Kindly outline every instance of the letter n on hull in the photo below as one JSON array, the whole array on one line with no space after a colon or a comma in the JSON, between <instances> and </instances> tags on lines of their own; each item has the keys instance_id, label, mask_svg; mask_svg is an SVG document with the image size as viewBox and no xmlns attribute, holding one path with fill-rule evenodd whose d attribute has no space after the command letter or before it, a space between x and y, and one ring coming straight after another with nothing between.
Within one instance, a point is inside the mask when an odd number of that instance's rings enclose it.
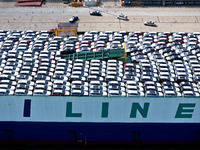
<instances>
[{"instance_id":1,"label":"letter n on hull","mask_svg":"<svg viewBox=\"0 0 200 150\"><path fill-rule=\"evenodd\" d=\"M143 109L139 103L132 103L131 111L130 118L136 118L137 117L137 113L138 111L143 118L147 118L147 116L149 108L149 103L144 103Z\"/></svg>"}]
</instances>

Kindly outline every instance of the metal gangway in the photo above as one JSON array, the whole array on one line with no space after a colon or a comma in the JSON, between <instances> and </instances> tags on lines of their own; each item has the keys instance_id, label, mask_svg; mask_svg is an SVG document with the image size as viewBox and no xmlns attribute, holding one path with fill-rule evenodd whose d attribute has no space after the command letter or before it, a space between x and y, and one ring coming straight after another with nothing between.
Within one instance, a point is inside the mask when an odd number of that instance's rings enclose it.
<instances>
[{"instance_id":1,"label":"metal gangway","mask_svg":"<svg viewBox=\"0 0 200 150\"><path fill-rule=\"evenodd\" d=\"M69 60L81 59L86 60L91 60L95 59L106 60L111 59L124 58L124 62L126 62L126 56L127 58L126 50L126 46L124 46L124 49L114 49L99 51L94 52L80 53L64 54L61 55L61 58Z\"/></svg>"}]
</instances>

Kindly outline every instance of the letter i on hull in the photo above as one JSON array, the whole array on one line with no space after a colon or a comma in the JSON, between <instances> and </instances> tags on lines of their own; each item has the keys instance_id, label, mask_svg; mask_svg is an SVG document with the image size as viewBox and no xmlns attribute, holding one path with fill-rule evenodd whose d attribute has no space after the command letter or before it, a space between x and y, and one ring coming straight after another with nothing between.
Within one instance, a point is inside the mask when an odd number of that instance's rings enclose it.
<instances>
[{"instance_id":1,"label":"letter i on hull","mask_svg":"<svg viewBox=\"0 0 200 150\"><path fill-rule=\"evenodd\" d=\"M24 108L23 117L30 117L31 115L31 100L29 99L25 99L24 102Z\"/></svg>"},{"instance_id":2,"label":"letter i on hull","mask_svg":"<svg viewBox=\"0 0 200 150\"><path fill-rule=\"evenodd\" d=\"M103 102L102 105L102 112L101 117L104 118L108 118L109 107L109 103L107 102Z\"/></svg>"}]
</instances>

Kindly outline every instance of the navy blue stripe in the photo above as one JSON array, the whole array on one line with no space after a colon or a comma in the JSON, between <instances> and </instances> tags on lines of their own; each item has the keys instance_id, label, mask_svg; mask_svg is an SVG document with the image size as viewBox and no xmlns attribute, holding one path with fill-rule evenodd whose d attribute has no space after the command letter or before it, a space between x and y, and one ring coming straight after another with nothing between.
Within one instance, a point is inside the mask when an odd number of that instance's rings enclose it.
<instances>
[{"instance_id":1,"label":"navy blue stripe","mask_svg":"<svg viewBox=\"0 0 200 150\"><path fill-rule=\"evenodd\" d=\"M142 144L144 142L200 142L200 123L92 123L76 122L78 123L70 122L31 122L33 121L22 122L10 121L6 122L0 121L0 142L3 140L12 140L16 142L24 140L27 141L72 141L81 144L77 141L90 142L141 142L138 144Z\"/></svg>"},{"instance_id":2,"label":"navy blue stripe","mask_svg":"<svg viewBox=\"0 0 200 150\"><path fill-rule=\"evenodd\" d=\"M23 116L26 117L30 117L31 113L31 100L29 99L25 99L24 104L24 111Z\"/></svg>"}]
</instances>

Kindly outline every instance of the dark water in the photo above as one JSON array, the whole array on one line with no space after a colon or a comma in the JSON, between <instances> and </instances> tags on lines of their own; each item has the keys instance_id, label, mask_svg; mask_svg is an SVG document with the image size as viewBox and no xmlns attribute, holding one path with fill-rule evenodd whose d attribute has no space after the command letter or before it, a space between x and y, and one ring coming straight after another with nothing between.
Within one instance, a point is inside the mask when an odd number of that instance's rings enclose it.
<instances>
[{"instance_id":1,"label":"dark water","mask_svg":"<svg viewBox=\"0 0 200 150\"><path fill-rule=\"evenodd\" d=\"M196 145L184 145L186 144L180 145L166 145L159 144L161 145L130 145L132 146L120 145L109 146L103 145L105 146L100 145L90 146L82 145L84 146L64 146L56 145L52 146L44 145L40 146L36 145L27 146L23 145L18 145L12 146L6 145L0 146L0 149L5 150L200 150L200 144Z\"/></svg>"}]
</instances>

